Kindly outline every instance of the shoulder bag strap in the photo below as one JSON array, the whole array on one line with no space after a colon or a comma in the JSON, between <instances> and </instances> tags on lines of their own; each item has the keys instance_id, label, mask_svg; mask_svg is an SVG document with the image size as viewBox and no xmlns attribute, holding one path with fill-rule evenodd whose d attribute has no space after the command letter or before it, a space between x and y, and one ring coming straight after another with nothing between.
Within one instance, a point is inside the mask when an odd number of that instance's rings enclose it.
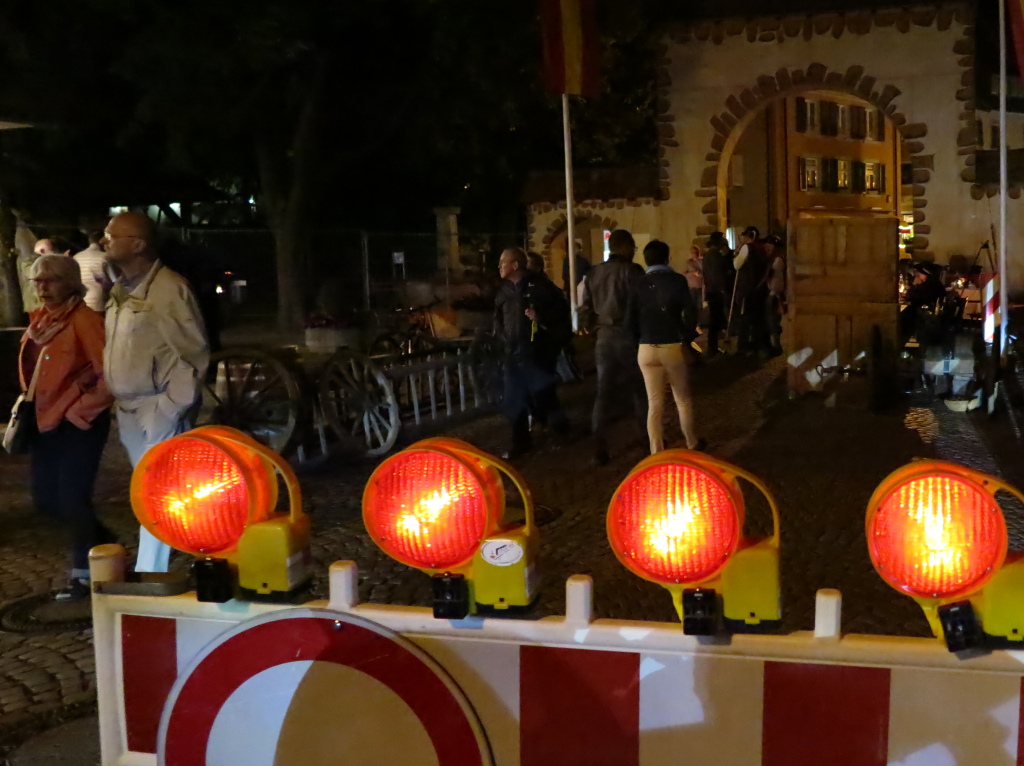
<instances>
[{"instance_id":1,"label":"shoulder bag strap","mask_svg":"<svg viewBox=\"0 0 1024 766\"><path fill-rule=\"evenodd\" d=\"M40 372L45 352L48 346L44 346L40 349L29 386L26 393L25 401L34 401L36 386Z\"/></svg>"}]
</instances>

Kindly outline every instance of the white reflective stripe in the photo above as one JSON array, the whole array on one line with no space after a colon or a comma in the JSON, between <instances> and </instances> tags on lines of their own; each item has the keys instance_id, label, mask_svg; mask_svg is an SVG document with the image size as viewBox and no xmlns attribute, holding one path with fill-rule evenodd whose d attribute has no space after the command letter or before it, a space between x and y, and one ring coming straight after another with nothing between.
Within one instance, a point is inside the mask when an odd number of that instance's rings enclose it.
<instances>
[{"instance_id":1,"label":"white reflective stripe","mask_svg":"<svg viewBox=\"0 0 1024 766\"><path fill-rule=\"evenodd\" d=\"M444 638L424 638L416 636L406 636L433 658L451 677L464 693L476 712L496 759L497 764L518 764L520 759L520 645L511 643Z\"/></svg>"},{"instance_id":2,"label":"white reflective stripe","mask_svg":"<svg viewBox=\"0 0 1024 766\"><path fill-rule=\"evenodd\" d=\"M660 766L667 763L683 762L713 766L755 766L761 763L764 663L759 660L739 660L731 658L655 653L642 653L640 663L639 723L640 727L639 766Z\"/></svg>"},{"instance_id":3,"label":"white reflective stripe","mask_svg":"<svg viewBox=\"0 0 1024 766\"><path fill-rule=\"evenodd\" d=\"M236 623L183 618L176 621L177 667L179 676L182 674L199 652L217 636L233 627Z\"/></svg>"},{"instance_id":4,"label":"white reflective stripe","mask_svg":"<svg viewBox=\"0 0 1024 766\"><path fill-rule=\"evenodd\" d=\"M278 740L296 690L313 663L308 660L277 665L254 676L238 687L221 708L213 724L207 748L207 766L274 766Z\"/></svg>"},{"instance_id":5,"label":"white reflective stripe","mask_svg":"<svg viewBox=\"0 0 1024 766\"><path fill-rule=\"evenodd\" d=\"M1020 713L1021 679L1010 676L978 673L954 673L923 669L894 669L891 675L888 750L888 763L892 766L987 766L1017 763L1018 722Z\"/></svg>"}]
</instances>

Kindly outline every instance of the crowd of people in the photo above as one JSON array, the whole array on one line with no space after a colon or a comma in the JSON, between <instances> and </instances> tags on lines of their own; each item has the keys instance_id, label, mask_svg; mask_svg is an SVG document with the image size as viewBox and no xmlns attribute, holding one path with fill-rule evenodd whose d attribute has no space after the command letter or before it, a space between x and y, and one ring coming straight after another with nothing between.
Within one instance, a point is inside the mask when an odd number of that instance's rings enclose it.
<instances>
[{"instance_id":1,"label":"crowd of people","mask_svg":"<svg viewBox=\"0 0 1024 766\"><path fill-rule=\"evenodd\" d=\"M72 537L67 585L55 595L61 601L89 596L88 550L114 538L97 518L91 497L114 412L121 441L133 466L150 447L191 427L210 353L203 317L188 281L162 263L156 251L156 225L142 213L126 212L112 217L103 232L90 237L90 246L72 257L70 245L54 237L36 242L36 258L24 270L34 300L28 303L29 323L21 342L17 366L24 395L34 403L35 427L29 439L32 497L38 510L67 526ZM137 571L167 571L170 549L141 528Z\"/></svg>"},{"instance_id":2,"label":"crowd of people","mask_svg":"<svg viewBox=\"0 0 1024 766\"><path fill-rule=\"evenodd\" d=\"M696 431L689 372L699 359L712 360L721 355L725 339L735 339L738 354L767 358L781 354L782 317L786 309L786 264L782 238L773 235L763 239L753 225L742 232L738 249L734 253L721 231L711 235L703 251L694 244L682 274L670 267L670 246L654 239L643 249L644 268L634 261L637 249L632 233L619 229L609 233L609 258L594 265L577 253L576 273L579 310L583 328L595 336L596 390L590 426L595 464L604 466L610 459L609 428L617 411L624 403L640 429L646 431L651 454L664 450L663 419L666 393L671 391L686 449L705 450L708 443ZM559 290L545 274L543 257L511 247L502 253L499 264L503 282L495 304L494 333L505 349L504 412L512 427L508 458L518 457L532 448L531 421L551 426L560 435L570 428L556 391L561 380L559 361L571 356L572 330L570 318L568 257L563 265L563 290ZM702 334L707 340L703 349L695 342Z\"/></svg>"},{"instance_id":3,"label":"crowd of people","mask_svg":"<svg viewBox=\"0 0 1024 766\"><path fill-rule=\"evenodd\" d=\"M150 447L191 427L209 360L210 344L200 305L189 281L157 257L155 224L144 214L129 212L112 217L104 230L89 236L89 246L75 255L70 244L55 237L39 240L24 275L32 290L28 328L22 338L17 364L23 393L35 403L36 428L30 440L32 494L38 509L68 526L72 541L67 586L56 595L62 600L88 596L88 550L114 537L98 520L91 498L113 416L120 439L133 467ZM722 353L723 339L735 337L740 353L766 357L780 353L781 316L785 309L785 261L779 237L760 238L757 228L747 227L734 254L721 233L711 235L704 250L692 247L683 274L672 269L669 245L656 239L643 248L644 267L635 262L637 247L630 232L619 229L609 234L609 258L596 265L577 255L578 306L583 327L594 335L597 385L590 425L596 464L610 461L609 426L624 403L655 454L665 448L663 421L666 393L671 392L686 449L703 450L708 445L696 429L690 382L691 369L699 355L712 360ZM532 425L539 424L564 437L570 424L558 396L558 384L574 376L568 268L561 289L547 276L543 257L514 247L504 250L499 261L501 283L494 304L494 333L505 353L503 411L512 429L507 457L516 458L532 449ZM141 528L137 571L166 571L170 550ZM694 341L702 334L707 339L703 350Z\"/></svg>"}]
</instances>

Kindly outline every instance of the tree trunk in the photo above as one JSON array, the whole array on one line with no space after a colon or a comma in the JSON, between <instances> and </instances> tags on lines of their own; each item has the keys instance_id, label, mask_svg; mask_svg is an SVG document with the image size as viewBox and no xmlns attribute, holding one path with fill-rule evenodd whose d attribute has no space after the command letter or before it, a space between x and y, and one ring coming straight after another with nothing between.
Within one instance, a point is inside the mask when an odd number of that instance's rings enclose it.
<instances>
[{"instance_id":1,"label":"tree trunk","mask_svg":"<svg viewBox=\"0 0 1024 766\"><path fill-rule=\"evenodd\" d=\"M0 326L8 327L17 326L22 323L23 307L21 288L17 268L17 250L15 244L16 222L14 214L3 195L0 199Z\"/></svg>"},{"instance_id":2,"label":"tree trunk","mask_svg":"<svg viewBox=\"0 0 1024 766\"><path fill-rule=\"evenodd\" d=\"M327 57L320 60L312 77L288 147L275 147L273 140L266 137L257 137L257 153L260 178L275 239L278 298L278 324L281 330L296 330L302 327L305 310L305 237L308 232L309 200L317 175L320 149L319 116L327 69ZM287 149L287 158L274 149Z\"/></svg>"},{"instance_id":3,"label":"tree trunk","mask_svg":"<svg viewBox=\"0 0 1024 766\"><path fill-rule=\"evenodd\" d=\"M303 252L302 229L294 224L284 223L273 226L276 251L276 267L278 298L278 325L281 330L295 330L302 328L305 312L305 306L302 273Z\"/></svg>"}]
</instances>

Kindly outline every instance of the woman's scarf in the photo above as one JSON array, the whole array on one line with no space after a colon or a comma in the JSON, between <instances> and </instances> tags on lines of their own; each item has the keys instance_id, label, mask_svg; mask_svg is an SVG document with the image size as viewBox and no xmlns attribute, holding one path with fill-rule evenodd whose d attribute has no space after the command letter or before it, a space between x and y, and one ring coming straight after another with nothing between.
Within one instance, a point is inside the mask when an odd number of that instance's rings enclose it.
<instances>
[{"instance_id":1,"label":"woman's scarf","mask_svg":"<svg viewBox=\"0 0 1024 766\"><path fill-rule=\"evenodd\" d=\"M82 303L82 297L76 294L70 297L62 304L54 308L45 305L32 313L30 324L26 332L27 337L40 346L46 345L69 323L71 315Z\"/></svg>"}]
</instances>

